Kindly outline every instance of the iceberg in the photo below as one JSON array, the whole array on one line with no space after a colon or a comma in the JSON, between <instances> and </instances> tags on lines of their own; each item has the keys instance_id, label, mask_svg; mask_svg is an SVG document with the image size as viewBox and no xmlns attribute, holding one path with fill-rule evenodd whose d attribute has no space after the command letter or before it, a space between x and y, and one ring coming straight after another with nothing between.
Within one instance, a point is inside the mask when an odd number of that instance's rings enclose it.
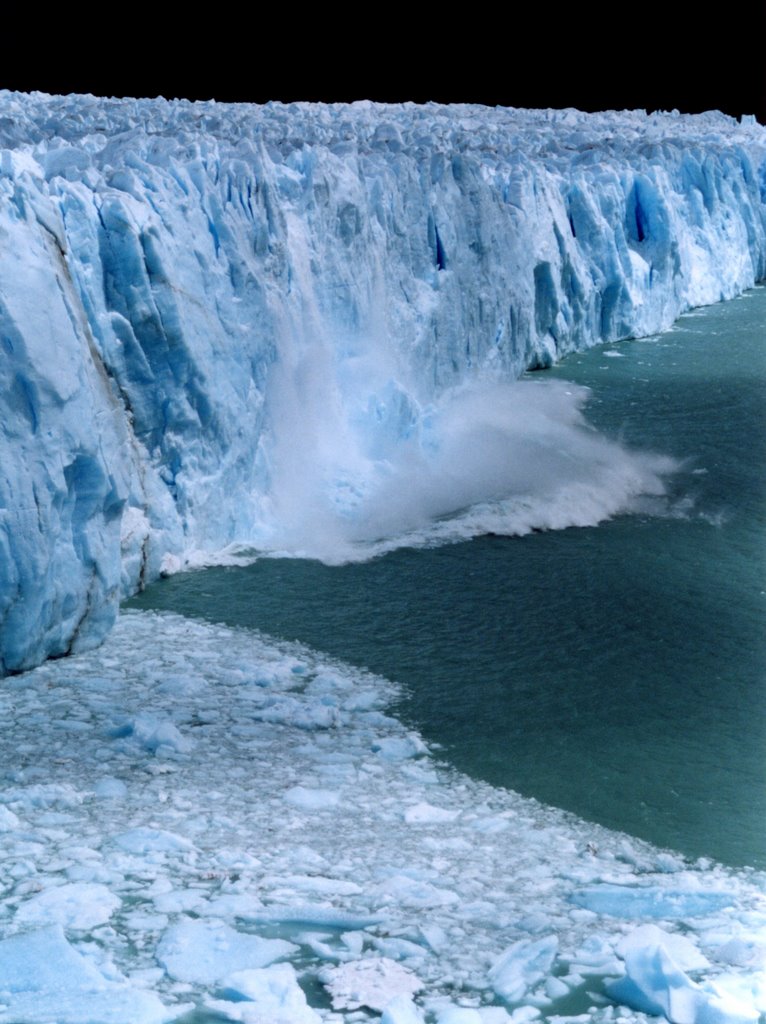
<instances>
[{"instance_id":1,"label":"iceberg","mask_svg":"<svg viewBox=\"0 0 766 1024\"><path fill-rule=\"evenodd\" d=\"M22 1024L44 1024L54 1019L62 1024L81 1024L86 1020L95 1024L118 1024L127 1018L139 1024L163 1024L178 1016L179 1008L168 1009L155 994L132 987L123 979L115 981L106 977L68 942L60 926L50 926L0 939L0 990L2 997L0 1020Z\"/></svg>"},{"instance_id":2,"label":"iceberg","mask_svg":"<svg viewBox=\"0 0 766 1024\"><path fill-rule=\"evenodd\" d=\"M580 413L585 394L509 381L585 346L661 331L689 307L730 298L766 275L766 131L751 119L636 112L597 114L425 104L234 105L1 92L0 97L0 395L0 675L98 644L113 624L119 601L162 573L207 560L277 550L334 560L371 556L400 535L417 544L426 524L474 509L462 529L518 531L598 521L626 508L637 493L660 493L668 464L627 455L588 432ZM550 470L531 480L524 453Z\"/></svg>"},{"instance_id":3,"label":"iceberg","mask_svg":"<svg viewBox=\"0 0 766 1024\"><path fill-rule=\"evenodd\" d=\"M212 1010L222 1015L224 1020L241 1021L245 1024L321 1024L321 1018L308 1005L304 994L298 983L294 968L289 964L278 964L273 967L240 971L227 976L223 983L226 1000L210 1000L207 1006Z\"/></svg>"},{"instance_id":4,"label":"iceberg","mask_svg":"<svg viewBox=\"0 0 766 1024\"><path fill-rule=\"evenodd\" d=\"M549 975L558 947L558 939L554 934L535 941L521 940L506 949L489 971L489 979L496 993L509 1002L520 1002L529 989Z\"/></svg>"},{"instance_id":5,"label":"iceberg","mask_svg":"<svg viewBox=\"0 0 766 1024\"><path fill-rule=\"evenodd\" d=\"M270 940L239 933L220 920L204 921L197 919L186 919L172 926L164 935L157 949L157 959L172 978L188 982L211 984L232 973L267 967L279 958L297 950L293 944L279 939Z\"/></svg>"}]
</instances>

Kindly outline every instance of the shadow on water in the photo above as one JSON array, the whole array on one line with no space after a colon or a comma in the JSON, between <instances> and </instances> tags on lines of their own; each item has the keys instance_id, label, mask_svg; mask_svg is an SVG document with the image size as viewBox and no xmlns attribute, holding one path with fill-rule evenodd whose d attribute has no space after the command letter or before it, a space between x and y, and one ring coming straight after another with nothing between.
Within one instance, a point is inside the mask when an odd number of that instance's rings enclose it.
<instances>
[{"instance_id":1,"label":"shadow on water","mask_svg":"<svg viewBox=\"0 0 766 1024\"><path fill-rule=\"evenodd\" d=\"M626 343L572 357L550 374L593 388L587 417L600 429L631 444L687 459L663 515L628 515L597 527L534 534L520 538L487 537L431 549L400 549L374 561L333 567L299 559L263 559L246 568L219 568L178 576L155 585L131 603L251 627L311 646L399 681L406 689L396 713L442 747L442 754L463 771L687 854L766 868L766 720L764 615L764 409L766 288L738 300L682 319L674 330L656 339Z\"/></svg>"}]
</instances>

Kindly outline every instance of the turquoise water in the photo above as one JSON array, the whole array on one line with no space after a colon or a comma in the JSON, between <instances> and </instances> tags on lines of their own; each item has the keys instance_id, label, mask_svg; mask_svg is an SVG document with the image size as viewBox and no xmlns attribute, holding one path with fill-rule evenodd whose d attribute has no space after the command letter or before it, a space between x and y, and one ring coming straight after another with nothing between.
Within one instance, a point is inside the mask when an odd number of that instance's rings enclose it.
<instances>
[{"instance_id":1,"label":"turquoise water","mask_svg":"<svg viewBox=\"0 0 766 1024\"><path fill-rule=\"evenodd\" d=\"M766 867L766 635L764 630L766 389L766 288L760 288L730 303L691 313L664 335L573 356L545 374L591 387L587 417L598 429L631 445L684 459L666 503L640 515L623 516L602 525L511 538L490 536L432 549L400 549L374 561L333 567L300 559L263 559L246 568L210 569L161 581L131 603L247 626L301 642L404 683L406 697L395 711L441 748L442 757L460 770L692 856L710 856L731 864Z\"/></svg>"}]
</instances>

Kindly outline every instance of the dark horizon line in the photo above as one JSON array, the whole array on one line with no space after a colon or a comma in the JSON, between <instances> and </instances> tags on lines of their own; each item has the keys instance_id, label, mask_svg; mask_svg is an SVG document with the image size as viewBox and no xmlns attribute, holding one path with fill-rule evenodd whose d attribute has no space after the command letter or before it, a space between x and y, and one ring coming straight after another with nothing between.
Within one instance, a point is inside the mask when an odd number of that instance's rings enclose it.
<instances>
[{"instance_id":1,"label":"dark horizon line","mask_svg":"<svg viewBox=\"0 0 766 1024\"><path fill-rule=\"evenodd\" d=\"M766 33L766 0L729 0L723 18L711 18L663 0L647 0L628 24L616 19L610 5L591 5L572 11L569 5L533 6L523 12L506 10L491 16L476 10L459 19L441 18L437 26L429 12L410 12L405 26L384 19L371 40L339 32L344 20L323 9L291 21L285 34L269 35L256 13L241 20L241 31L223 32L213 23L206 34L172 16L168 24L146 25L140 20L125 19L108 47L93 46L70 17L62 18L49 53L39 47L39 31L14 36L0 65L0 88L61 94L81 93L104 97L183 99L227 103L309 102L346 103L364 99L379 103L470 103L539 109L677 111L692 114L716 109L736 118L749 113L766 125L766 70L762 46Z\"/></svg>"}]
</instances>

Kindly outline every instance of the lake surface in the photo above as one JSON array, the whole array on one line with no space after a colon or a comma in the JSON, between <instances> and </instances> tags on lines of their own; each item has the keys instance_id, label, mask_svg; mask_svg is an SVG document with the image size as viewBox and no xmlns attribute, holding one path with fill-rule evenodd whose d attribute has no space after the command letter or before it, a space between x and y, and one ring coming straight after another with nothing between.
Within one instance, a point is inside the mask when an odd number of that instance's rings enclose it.
<instances>
[{"instance_id":1,"label":"lake surface","mask_svg":"<svg viewBox=\"0 0 766 1024\"><path fill-rule=\"evenodd\" d=\"M766 425L766 287L731 302L689 314L664 335L573 355L545 375L591 387L587 418L601 431L627 444L684 459L665 500L598 526L511 537L486 536L438 548L401 548L372 561L332 567L302 559L264 558L245 568L217 568L175 576L151 587L131 604L241 625L305 644L403 683L405 696L394 712L441 747L442 758L464 772L689 855L766 868L766 633L764 626L766 551L764 540Z\"/></svg>"}]
</instances>

